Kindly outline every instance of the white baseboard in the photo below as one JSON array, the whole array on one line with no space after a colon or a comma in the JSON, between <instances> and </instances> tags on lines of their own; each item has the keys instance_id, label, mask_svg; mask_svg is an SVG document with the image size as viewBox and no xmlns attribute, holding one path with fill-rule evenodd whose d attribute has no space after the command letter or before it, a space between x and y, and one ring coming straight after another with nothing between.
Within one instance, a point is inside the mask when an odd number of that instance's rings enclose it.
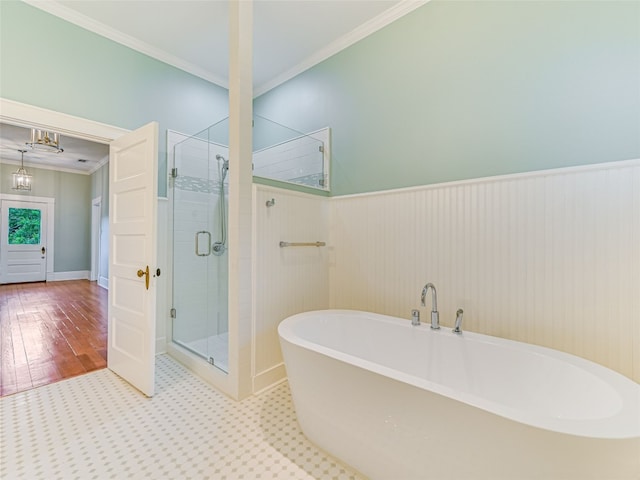
<instances>
[{"instance_id":1,"label":"white baseboard","mask_svg":"<svg viewBox=\"0 0 640 480\"><path fill-rule=\"evenodd\" d=\"M271 387L283 381L287 377L284 363L280 363L268 369L256 374L253 378L253 393L255 394Z\"/></svg>"},{"instance_id":2,"label":"white baseboard","mask_svg":"<svg viewBox=\"0 0 640 480\"><path fill-rule=\"evenodd\" d=\"M47 281L61 281L74 280L89 279L90 272L86 270L81 271L57 272L48 272L46 278Z\"/></svg>"},{"instance_id":3,"label":"white baseboard","mask_svg":"<svg viewBox=\"0 0 640 480\"><path fill-rule=\"evenodd\" d=\"M156 351L155 349L156 355L161 354L167 353L166 343L166 337L162 336L164 337L160 337L156 338Z\"/></svg>"},{"instance_id":4,"label":"white baseboard","mask_svg":"<svg viewBox=\"0 0 640 480\"><path fill-rule=\"evenodd\" d=\"M109 282L107 277L102 277L102 276L98 278L98 285L103 288L108 290L108 286Z\"/></svg>"}]
</instances>

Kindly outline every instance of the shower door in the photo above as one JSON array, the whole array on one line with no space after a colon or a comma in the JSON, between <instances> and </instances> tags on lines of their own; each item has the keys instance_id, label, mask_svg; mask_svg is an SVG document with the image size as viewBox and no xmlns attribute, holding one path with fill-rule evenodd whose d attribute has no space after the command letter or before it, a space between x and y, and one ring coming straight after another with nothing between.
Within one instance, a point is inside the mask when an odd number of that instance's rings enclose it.
<instances>
[{"instance_id":1,"label":"shower door","mask_svg":"<svg viewBox=\"0 0 640 480\"><path fill-rule=\"evenodd\" d=\"M173 155L174 160L173 187L173 310L172 341L228 373L228 248L226 236L228 183L227 178L228 166L225 162L227 147L212 142L206 130L175 145Z\"/></svg>"}]
</instances>

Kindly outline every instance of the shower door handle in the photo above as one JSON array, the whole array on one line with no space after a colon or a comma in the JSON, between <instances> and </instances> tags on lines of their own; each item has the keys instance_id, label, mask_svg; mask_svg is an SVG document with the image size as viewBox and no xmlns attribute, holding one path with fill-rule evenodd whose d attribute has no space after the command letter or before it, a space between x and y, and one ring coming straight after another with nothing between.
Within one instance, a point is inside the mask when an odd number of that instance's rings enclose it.
<instances>
[{"instance_id":1,"label":"shower door handle","mask_svg":"<svg viewBox=\"0 0 640 480\"><path fill-rule=\"evenodd\" d=\"M211 253L211 233L207 231L198 231L195 235L195 254L198 256L209 256ZM199 239L201 234L207 235L207 244L206 253L200 253L199 244Z\"/></svg>"}]
</instances>

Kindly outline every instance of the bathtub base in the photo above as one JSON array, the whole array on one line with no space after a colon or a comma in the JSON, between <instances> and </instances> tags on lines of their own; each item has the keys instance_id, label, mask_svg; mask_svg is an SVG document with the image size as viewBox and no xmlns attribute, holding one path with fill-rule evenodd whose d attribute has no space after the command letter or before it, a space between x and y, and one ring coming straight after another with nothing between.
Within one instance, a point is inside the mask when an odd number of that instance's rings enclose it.
<instances>
[{"instance_id":1,"label":"bathtub base","mask_svg":"<svg viewBox=\"0 0 640 480\"><path fill-rule=\"evenodd\" d=\"M476 408L472 406L354 366L303 348L281 339L293 401L302 430L313 443L373 479L504 480L548 479L577 480L637 480L640 476L640 438L622 439L603 439L580 437L532 427Z\"/></svg>"}]
</instances>

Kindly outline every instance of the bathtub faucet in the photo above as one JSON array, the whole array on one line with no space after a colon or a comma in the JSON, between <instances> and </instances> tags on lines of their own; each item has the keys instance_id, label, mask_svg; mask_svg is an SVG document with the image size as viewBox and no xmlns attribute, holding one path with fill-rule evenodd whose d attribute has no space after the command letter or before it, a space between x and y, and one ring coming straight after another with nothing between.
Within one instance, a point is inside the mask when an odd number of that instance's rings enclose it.
<instances>
[{"instance_id":1,"label":"bathtub faucet","mask_svg":"<svg viewBox=\"0 0 640 480\"><path fill-rule=\"evenodd\" d=\"M430 287L432 290L432 299L431 322L431 329L439 329L439 314L437 310L437 297L436 290L435 286L431 283L427 283L422 290L421 299L421 305L426 306L425 302L427 293Z\"/></svg>"}]
</instances>

